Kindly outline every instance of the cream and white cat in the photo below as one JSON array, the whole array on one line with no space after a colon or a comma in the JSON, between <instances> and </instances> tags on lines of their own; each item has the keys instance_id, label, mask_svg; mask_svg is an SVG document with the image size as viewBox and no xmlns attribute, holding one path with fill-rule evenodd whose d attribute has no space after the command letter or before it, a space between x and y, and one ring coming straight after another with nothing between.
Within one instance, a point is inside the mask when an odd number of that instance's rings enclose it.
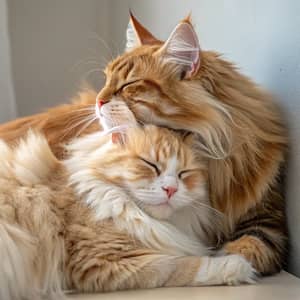
<instances>
[{"instance_id":1,"label":"cream and white cat","mask_svg":"<svg viewBox=\"0 0 300 300\"><path fill-rule=\"evenodd\" d=\"M127 129L109 134L95 133L73 141L68 147L69 158L62 162L56 159L44 137L32 132L14 148L0 142L0 299L40 299L45 296L54 298L63 297L62 289L93 292L110 291L134 288L151 288L165 286L192 286L216 284L237 284L243 282L253 282L255 272L251 265L241 256L207 257L206 235L215 225L216 216L210 205L206 187L207 179L206 162L194 150L193 136L184 137L177 133L150 125L143 128L136 126Z\"/></svg>"}]
</instances>

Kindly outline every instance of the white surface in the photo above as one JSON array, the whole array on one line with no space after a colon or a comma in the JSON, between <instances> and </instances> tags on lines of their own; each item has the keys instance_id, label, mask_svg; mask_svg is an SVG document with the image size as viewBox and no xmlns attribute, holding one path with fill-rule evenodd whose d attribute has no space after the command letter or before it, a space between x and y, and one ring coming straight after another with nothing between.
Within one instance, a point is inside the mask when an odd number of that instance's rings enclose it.
<instances>
[{"instance_id":1,"label":"white surface","mask_svg":"<svg viewBox=\"0 0 300 300\"><path fill-rule=\"evenodd\" d=\"M166 288L147 290L128 291L102 294L71 295L66 299L73 300L122 300L133 300L137 299L150 300L176 300L178 299L183 300L187 299L192 300L268 300L300 300L300 279L297 278L287 273L284 272L274 277L265 278L255 285L247 285L230 287L224 286L203 287L189 288Z\"/></svg>"}]
</instances>

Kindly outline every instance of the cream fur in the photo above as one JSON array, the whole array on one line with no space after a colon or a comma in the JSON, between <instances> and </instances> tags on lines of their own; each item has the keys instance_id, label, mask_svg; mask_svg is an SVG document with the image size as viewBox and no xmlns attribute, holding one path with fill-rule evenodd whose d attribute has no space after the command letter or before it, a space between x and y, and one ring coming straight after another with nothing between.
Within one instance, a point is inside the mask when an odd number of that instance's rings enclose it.
<instances>
[{"instance_id":1,"label":"cream fur","mask_svg":"<svg viewBox=\"0 0 300 300\"><path fill-rule=\"evenodd\" d=\"M199 237L177 229L176 225L153 219L146 214L125 195L112 186L101 185L89 172L89 157L93 160L94 156L106 154L114 145L107 142L107 137L96 134L77 140L69 148L73 155L65 164L72 176L68 176L64 167L52 154L43 136L30 132L27 137L14 148L10 148L0 141L0 168L0 257L0 297L5 300L58 299L64 298L62 289L74 289L82 291L112 291L121 289L214 284L237 284L241 282L252 282L254 272L246 261L239 259L233 259L231 269L227 267L226 261L231 259L225 257L222 265L223 258L200 257L207 251ZM75 194L67 185L68 181L74 188Z\"/></svg>"},{"instance_id":2,"label":"cream fur","mask_svg":"<svg viewBox=\"0 0 300 300\"><path fill-rule=\"evenodd\" d=\"M60 270L64 251L62 242L52 233L51 224L46 223L47 219L43 216L48 213L48 206L42 202L32 209L31 215L32 219L28 224L28 229L21 228L21 224L13 224L16 211L26 209L26 205L31 205L29 197L36 197L35 201L44 201L44 194L48 192L41 188L34 187L45 182L57 164L57 160L53 155L44 137L29 131L26 140L22 140L19 145L14 148L9 148L4 142L0 141L0 182L1 186L0 197L0 253L1 258L0 265L1 272L0 281L0 299L19 299L23 297L27 299L41 299L45 293L54 299L62 295L62 275ZM42 235L43 245L38 242L39 234ZM10 197L6 198L9 193Z\"/></svg>"}]
</instances>

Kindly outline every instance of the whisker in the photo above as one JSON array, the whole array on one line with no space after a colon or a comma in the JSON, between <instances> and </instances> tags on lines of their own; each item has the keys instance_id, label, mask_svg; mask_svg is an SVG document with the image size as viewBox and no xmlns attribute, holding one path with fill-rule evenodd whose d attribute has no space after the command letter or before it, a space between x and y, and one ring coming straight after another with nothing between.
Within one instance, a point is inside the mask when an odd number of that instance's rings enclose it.
<instances>
[{"instance_id":1,"label":"whisker","mask_svg":"<svg viewBox=\"0 0 300 300\"><path fill-rule=\"evenodd\" d=\"M225 217L223 213L210 206L203 203L195 202L194 202L189 205L196 209L203 209L203 208L208 210L221 217Z\"/></svg>"},{"instance_id":2,"label":"whisker","mask_svg":"<svg viewBox=\"0 0 300 300\"><path fill-rule=\"evenodd\" d=\"M67 112L64 114L73 114L77 112L81 112L79 113L83 112L82 113L80 116L81 118L84 113L85 113L86 116L88 114L86 113L93 112L95 109L95 105L92 105L89 107L78 109L74 109Z\"/></svg>"},{"instance_id":3,"label":"whisker","mask_svg":"<svg viewBox=\"0 0 300 300\"><path fill-rule=\"evenodd\" d=\"M88 72L84 73L83 77L82 75L82 80L87 80L90 75L97 72L98 73L103 75L102 69L98 68L94 68L96 69L89 70Z\"/></svg>"},{"instance_id":4,"label":"whisker","mask_svg":"<svg viewBox=\"0 0 300 300\"><path fill-rule=\"evenodd\" d=\"M84 123L85 125L85 123L90 121L91 119L95 118L95 115L93 114L91 114L86 117L82 119L80 119L80 121L65 129L64 133L62 137L63 138L69 134L73 129Z\"/></svg>"},{"instance_id":5,"label":"whisker","mask_svg":"<svg viewBox=\"0 0 300 300\"><path fill-rule=\"evenodd\" d=\"M109 53L108 53L110 56L112 61L113 58L113 55L112 50L104 39L99 36L96 32L92 32L90 38L92 38L101 43L106 49Z\"/></svg>"},{"instance_id":6,"label":"whisker","mask_svg":"<svg viewBox=\"0 0 300 300\"><path fill-rule=\"evenodd\" d=\"M76 137L80 136L80 134L90 126L97 118L98 117L94 117L89 121L79 130L75 136Z\"/></svg>"},{"instance_id":7,"label":"whisker","mask_svg":"<svg viewBox=\"0 0 300 300\"><path fill-rule=\"evenodd\" d=\"M81 68L79 67L84 66L92 64L99 66L99 59L95 58L97 57L91 57L93 58L82 59L80 60L71 67L70 70L71 72L78 68Z\"/></svg>"}]
</instances>

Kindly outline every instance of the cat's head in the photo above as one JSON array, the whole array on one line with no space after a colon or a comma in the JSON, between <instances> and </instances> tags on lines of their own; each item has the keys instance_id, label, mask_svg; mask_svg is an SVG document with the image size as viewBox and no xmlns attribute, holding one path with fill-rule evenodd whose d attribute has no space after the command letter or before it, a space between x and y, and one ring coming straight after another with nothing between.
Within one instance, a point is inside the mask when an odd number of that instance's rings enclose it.
<instances>
[{"instance_id":1,"label":"cat's head","mask_svg":"<svg viewBox=\"0 0 300 300\"><path fill-rule=\"evenodd\" d=\"M111 136L102 137L97 141L96 137L83 138L73 145L73 156L68 163L69 169L73 175L72 180L78 181L83 190L87 187L94 197L92 201L96 201L96 189L115 189L121 191L147 213L153 217L160 219L168 219L175 212L185 207L194 206L198 207L197 202L208 202L206 188L207 176L205 163L194 150L194 143L193 136L183 136L165 128L161 128L151 125L129 128L125 132L119 133L119 137L111 140Z\"/></svg>"},{"instance_id":2,"label":"cat's head","mask_svg":"<svg viewBox=\"0 0 300 300\"><path fill-rule=\"evenodd\" d=\"M125 53L109 63L105 70L106 78L106 84L97 96L97 103L98 109L116 101L124 101L134 114L138 121L178 129L184 129L202 134L205 142L207 141L210 154L220 154L228 136L227 127L223 117L227 113L224 106L214 98L213 94L209 93L210 82L200 74L210 66L202 63L203 53L200 49L198 38L189 18L179 23L169 37L166 42L159 41L131 15L127 33L127 48Z\"/></svg>"},{"instance_id":3,"label":"cat's head","mask_svg":"<svg viewBox=\"0 0 300 300\"><path fill-rule=\"evenodd\" d=\"M128 190L140 207L151 216L162 219L168 218L176 211L187 206L197 206L195 202L200 201L207 201L206 184L207 179L205 162L200 159L198 154L195 153L193 136L188 136L184 137L167 129L149 125L142 128L129 130L128 137L120 144L126 154L122 161L124 176L123 178L124 188Z\"/></svg>"}]
</instances>

